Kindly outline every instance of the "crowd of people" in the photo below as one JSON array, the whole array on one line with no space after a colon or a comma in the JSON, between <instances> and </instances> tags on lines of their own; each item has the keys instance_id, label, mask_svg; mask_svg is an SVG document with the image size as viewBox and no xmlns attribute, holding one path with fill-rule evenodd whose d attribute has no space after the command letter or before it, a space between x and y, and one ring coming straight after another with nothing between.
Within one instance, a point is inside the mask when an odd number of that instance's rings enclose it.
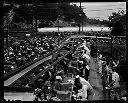
<instances>
[{"instance_id":1,"label":"crowd of people","mask_svg":"<svg viewBox=\"0 0 128 103\"><path fill-rule=\"evenodd\" d=\"M104 44L107 45L105 44L110 45L111 45L111 37L111 33L110 32L98 31L92 31L88 32L86 32L82 33L84 32L80 33L87 36L93 36L102 37L106 37L110 38L110 39L101 39L103 38L95 40L97 39L95 38L96 39L91 39L96 42L97 40L97 43L100 43L104 45ZM112 38L112 43L116 45L125 45L126 43L126 38L124 37L125 38L121 37L116 37ZM73 31L73 35L80 34L76 32L75 34Z\"/></svg>"},{"instance_id":2,"label":"crowd of people","mask_svg":"<svg viewBox=\"0 0 128 103\"><path fill-rule=\"evenodd\" d=\"M85 39L80 38L76 39L73 39L74 43L73 48L73 52L68 54L67 56L56 64L51 67L47 72L34 81L34 84L30 84L29 81L30 81L39 73L43 70L51 65L53 63L49 62L45 63L38 71L34 73L28 78L28 82L27 86L35 88L34 95L36 95L36 100L46 101L44 100L62 101L59 97L60 94L63 94L71 96L71 99L76 101L77 100L92 100L95 95L95 93L93 89L93 85L89 82L90 68L91 68L90 64L90 60L91 56L98 59L98 68L97 73L101 75L101 77L105 76L105 82L104 84L106 88L104 89L108 89L109 87L113 87L119 93L120 91L120 85L119 80L120 82L120 77L118 73L116 67L117 69L120 64L120 60L118 58L117 60L113 58L103 54L99 51L91 52L96 48L90 46L93 45L94 41L93 39ZM9 48L4 50L6 52L4 53L5 59L5 64L9 63L10 61L11 66L8 70L6 66L4 69L5 73L8 73L10 69L10 71L15 70L15 68L27 62L29 62L38 58L46 54L55 49L57 49L55 48L61 44L57 43L65 37L63 36L58 39L56 37L49 35L51 36L44 36L42 39L43 42L41 42L41 38L37 38L37 37L26 39L22 41L14 40L10 41L12 42ZM62 88L62 83L66 77L70 77L70 80L67 81L70 85L72 89L73 90L65 91ZM102 43L102 45L104 41L103 39L97 41ZM110 42L108 41L104 40L106 42Z\"/></svg>"},{"instance_id":3,"label":"crowd of people","mask_svg":"<svg viewBox=\"0 0 128 103\"><path fill-rule=\"evenodd\" d=\"M95 31L95 32L92 30L89 32L84 33L84 35L91 36L97 36L106 37L110 37L110 35L111 37L110 32L105 32L101 30L102 31Z\"/></svg>"},{"instance_id":4,"label":"crowd of people","mask_svg":"<svg viewBox=\"0 0 128 103\"><path fill-rule=\"evenodd\" d=\"M126 45L126 38L113 38L113 44L120 45Z\"/></svg>"},{"instance_id":5,"label":"crowd of people","mask_svg":"<svg viewBox=\"0 0 128 103\"><path fill-rule=\"evenodd\" d=\"M61 34L58 38L58 36L50 35L49 36L35 37L25 37L25 39L23 40L19 40L12 37L10 39L9 46L4 49L4 74L6 74L12 71L26 63L28 63L34 60L38 59L38 58L48 54L49 53L56 49L60 45L61 41L62 40L66 37L62 35Z\"/></svg>"},{"instance_id":6,"label":"crowd of people","mask_svg":"<svg viewBox=\"0 0 128 103\"><path fill-rule=\"evenodd\" d=\"M37 79L35 84L37 88L39 88L40 91L43 91L41 95L40 93L40 97L44 99L41 100L47 100L48 97L45 94L43 90L48 90L45 88L52 87L53 89L51 95L49 95L50 97L56 101L58 100L59 102L60 98L59 99L58 94L64 94L66 95L71 94L72 96L72 100L80 100L78 99L85 100L94 100L92 99L95 93L94 94L93 88L89 82L89 75L90 67L87 59L91 58L88 55L89 48L82 46L81 45L83 39L81 40L75 40L74 38L74 41L79 41L74 44L74 45L76 48L74 53L68 55L61 61L54 66L52 66L50 70L46 72L47 73L41 76L41 77ZM119 94L120 92L120 87L119 80L120 82L120 77L118 73L115 68L119 65L119 60L115 60L106 55L102 56L100 52L97 53L99 59L100 59L98 63L99 67L98 71L97 71L102 77L104 74L106 80L105 85L107 89L111 84L111 87L115 88L116 91L117 89ZM65 91L61 89L62 82L64 79L66 74L67 77L70 73L73 74L74 80L69 80L72 84L73 88L72 93L68 91ZM79 55L77 51L77 49L79 51ZM104 70L105 72L102 71ZM36 85L39 84L38 86ZM111 80L110 78L111 76Z\"/></svg>"},{"instance_id":7,"label":"crowd of people","mask_svg":"<svg viewBox=\"0 0 128 103\"><path fill-rule=\"evenodd\" d=\"M88 90L89 88L90 93L90 97L87 97L91 99L93 94L93 90L91 86L88 82L88 76L83 74L83 72L84 68L86 73L89 72L88 67L86 62L85 60L83 65L81 62L83 62L82 59L83 58L76 58L74 55L74 53L67 55L66 57L54 66L53 67L52 66L50 70L46 72L46 74L42 76L35 81L36 82L35 84L37 87L38 88L43 91L43 89L44 89L45 86L45 90L46 92L46 87L50 85L51 86L52 84L53 90L52 94L53 98L51 99L59 100L59 98L57 98L58 94L70 94L70 92L66 91L66 92L60 88L62 87L61 84L65 77L66 75L67 77L70 73L74 75L74 77L76 76L75 82L74 82L75 84L73 88L74 88L74 94L79 93L76 91L78 91L77 89L78 85L81 86L78 88L82 89L82 85L80 85L79 84L79 83L81 79L81 78L85 80L81 82L84 83L85 83L89 85ZM45 93L43 92L43 98L45 95ZM41 97L42 99L42 96L40 93ZM79 59L80 59L82 60L80 61ZM81 91L80 95L82 93ZM41 85L36 85L39 84ZM77 76L78 74L79 76ZM78 77L80 76L80 78ZM85 87L84 88L85 90Z\"/></svg>"}]
</instances>

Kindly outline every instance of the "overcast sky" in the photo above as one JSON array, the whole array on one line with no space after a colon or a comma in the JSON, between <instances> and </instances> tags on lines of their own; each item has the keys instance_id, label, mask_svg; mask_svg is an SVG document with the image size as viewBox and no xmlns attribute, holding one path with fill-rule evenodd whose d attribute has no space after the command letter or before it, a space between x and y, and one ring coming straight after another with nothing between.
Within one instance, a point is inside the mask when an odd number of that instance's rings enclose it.
<instances>
[{"instance_id":1,"label":"overcast sky","mask_svg":"<svg viewBox=\"0 0 128 103\"><path fill-rule=\"evenodd\" d=\"M83 7L84 9L85 14L86 12L87 17L92 18L100 19L100 20L104 19L107 20L108 19L108 15L109 17L112 13L113 12L118 12L120 10L126 10L126 2L81 2L82 9ZM72 4L77 4L75 5L80 6L80 3L79 2L76 2Z\"/></svg>"}]
</instances>

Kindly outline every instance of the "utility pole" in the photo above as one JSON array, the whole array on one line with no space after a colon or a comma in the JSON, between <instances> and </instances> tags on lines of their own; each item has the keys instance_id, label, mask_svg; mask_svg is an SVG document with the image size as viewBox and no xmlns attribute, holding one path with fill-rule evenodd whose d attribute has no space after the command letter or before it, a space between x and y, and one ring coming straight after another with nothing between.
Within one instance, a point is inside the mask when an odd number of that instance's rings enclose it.
<instances>
[{"instance_id":1,"label":"utility pole","mask_svg":"<svg viewBox=\"0 0 128 103\"><path fill-rule=\"evenodd\" d=\"M84 34L83 28L84 24L84 20L86 19L83 19L85 17L82 17L82 32ZM85 9L87 8L82 8L85 6L81 6L81 9ZM82 16L84 16L83 14Z\"/></svg>"},{"instance_id":2,"label":"utility pole","mask_svg":"<svg viewBox=\"0 0 128 103\"><path fill-rule=\"evenodd\" d=\"M111 57L113 53L112 52L113 52L112 47L113 49L113 38L111 33L111 55Z\"/></svg>"},{"instance_id":3,"label":"utility pole","mask_svg":"<svg viewBox=\"0 0 128 103\"><path fill-rule=\"evenodd\" d=\"M82 34L83 32L83 16L84 16L82 12L82 9L86 9L87 8L82 8L85 6L81 6L81 2L80 1L80 5L79 18L79 35L80 33L80 27L82 23ZM81 20L82 20L82 21L81 22Z\"/></svg>"},{"instance_id":4,"label":"utility pole","mask_svg":"<svg viewBox=\"0 0 128 103\"><path fill-rule=\"evenodd\" d=\"M80 36L80 32L81 20L81 3L80 1L80 6L79 17L79 34Z\"/></svg>"},{"instance_id":5,"label":"utility pole","mask_svg":"<svg viewBox=\"0 0 128 103\"><path fill-rule=\"evenodd\" d=\"M57 25L58 29L58 35L59 33L59 16L60 18L59 11L59 7L57 5L57 11L58 15L57 20L58 27ZM58 5L60 4L58 3L57 3Z\"/></svg>"},{"instance_id":6,"label":"utility pole","mask_svg":"<svg viewBox=\"0 0 128 103\"><path fill-rule=\"evenodd\" d=\"M34 14L35 24L35 28L36 36L38 31L37 28L37 14L36 16L37 12L37 5L35 3L34 8Z\"/></svg>"},{"instance_id":7,"label":"utility pole","mask_svg":"<svg viewBox=\"0 0 128 103\"><path fill-rule=\"evenodd\" d=\"M5 21L5 24L7 24L7 32L8 30L7 34L7 38L6 41L7 39L6 44L7 42L7 47L9 47L9 36L10 28L9 28L12 21L13 17L15 13L14 10L14 6L10 12L9 12L7 17Z\"/></svg>"},{"instance_id":8,"label":"utility pole","mask_svg":"<svg viewBox=\"0 0 128 103\"><path fill-rule=\"evenodd\" d=\"M57 20L58 24L58 46L59 44L59 40L60 36L59 31L59 24L60 16L59 11L59 7L57 7L58 12L58 16ZM59 4L59 3L58 2L58 4Z\"/></svg>"},{"instance_id":9,"label":"utility pole","mask_svg":"<svg viewBox=\"0 0 128 103\"><path fill-rule=\"evenodd\" d=\"M59 19L60 15L58 15L58 35L59 33Z\"/></svg>"},{"instance_id":10,"label":"utility pole","mask_svg":"<svg viewBox=\"0 0 128 103\"><path fill-rule=\"evenodd\" d=\"M82 34L83 32L83 20L82 22Z\"/></svg>"}]
</instances>

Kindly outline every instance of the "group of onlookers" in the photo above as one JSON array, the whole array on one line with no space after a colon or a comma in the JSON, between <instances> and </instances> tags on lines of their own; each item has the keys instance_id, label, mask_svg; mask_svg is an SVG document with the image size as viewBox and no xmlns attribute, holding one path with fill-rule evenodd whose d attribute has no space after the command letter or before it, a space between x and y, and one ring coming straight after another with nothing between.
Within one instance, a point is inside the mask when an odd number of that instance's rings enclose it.
<instances>
[{"instance_id":1,"label":"group of onlookers","mask_svg":"<svg viewBox=\"0 0 128 103\"><path fill-rule=\"evenodd\" d=\"M71 93L68 91L63 91L61 87L62 81L63 81L65 77L69 77L71 73L72 74L71 78L76 78L73 80L68 81L71 82L73 90L72 95L72 100L76 99L75 98L79 99L83 98L83 100L92 100L93 96L95 96L93 89L88 80L90 67L89 66L88 61L83 57L83 53L88 54L87 49L91 50L89 49L91 48L81 47L81 45L85 40L90 41L90 39L85 39L79 38L81 39L74 39L75 45L74 43L73 49L74 52L69 54L62 60L50 68L46 73L42 75L36 80L35 79L34 85L29 83L35 76L43 70L51 65L53 63L46 63L46 65L41 68L36 72L32 74L28 80L28 86L32 87L37 88L39 89L39 93L35 94L40 98L48 100L48 98L54 97L54 99L59 100L59 98L57 98L57 94L63 94L67 95ZM7 49L4 50L5 61L6 65L9 62L11 66L8 70L6 66L4 69L6 75L9 71L15 70L15 68L20 66L27 62L38 59L40 57L47 54L53 50L54 50L59 46L60 40L62 40L63 39L65 35L60 34L60 35L54 37L51 33L51 35L37 38L38 37L32 38L28 38L22 41L14 40L12 40L11 46ZM111 58L108 56L102 55L99 53L100 62L99 63L99 71L98 71L102 76L105 75L106 77L105 84L106 88L112 86L118 90L119 93L120 91L120 77L118 72L117 71L117 67L119 66L120 62L119 60L115 60ZM103 40L99 40L97 41L102 43L106 42L110 42L108 41ZM105 72L103 74L103 70L104 68ZM88 58L87 54L85 58ZM85 52L83 49L85 49L86 48Z\"/></svg>"},{"instance_id":2,"label":"group of onlookers","mask_svg":"<svg viewBox=\"0 0 128 103\"><path fill-rule=\"evenodd\" d=\"M35 82L35 87L40 89L41 94L37 96L41 97L39 98L48 99L47 98L46 94L48 94L43 92L45 87L45 92L48 88L48 87L52 86L53 92L52 90L52 95L54 99L59 100L58 95L64 94L65 95L69 95L71 93L72 96L73 94L71 92L67 91L64 91L62 88L62 83L65 79L67 77L73 78L75 77L76 79L72 81L73 80L71 80L73 84L72 85L74 95L79 94L79 96L76 98L83 97L86 101L87 97L89 101L90 100L92 99L94 94L93 89L89 82L88 81L89 71L89 67L86 61L81 57L80 57L76 54L77 56L74 55L74 51L73 53L69 54L62 60L55 65L50 68L45 74L40 76ZM87 93L86 88L89 92L89 94L83 92L86 91ZM77 42L76 45L78 45ZM81 94L85 93L84 94L84 95ZM72 100L74 98L73 96ZM50 67L50 64L49 65ZM79 90L79 93L78 92Z\"/></svg>"},{"instance_id":3,"label":"group of onlookers","mask_svg":"<svg viewBox=\"0 0 128 103\"><path fill-rule=\"evenodd\" d=\"M10 37L9 46L5 48L4 49L4 74L6 74L12 71L26 63L28 63L34 60L38 59L38 58L48 54L49 53L56 49L57 49L57 48L61 42L61 40L63 40L66 36L61 35L59 36L55 36L51 34L52 35L47 36L37 37L25 37L24 40L19 40L12 37L11 39Z\"/></svg>"}]
</instances>

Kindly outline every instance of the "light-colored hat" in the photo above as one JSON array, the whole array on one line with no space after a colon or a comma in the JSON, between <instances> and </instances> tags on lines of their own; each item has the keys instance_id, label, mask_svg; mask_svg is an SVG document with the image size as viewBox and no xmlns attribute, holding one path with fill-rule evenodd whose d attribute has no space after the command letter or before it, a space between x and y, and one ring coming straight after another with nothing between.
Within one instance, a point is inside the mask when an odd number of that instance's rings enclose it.
<instances>
[{"instance_id":1,"label":"light-colored hat","mask_svg":"<svg viewBox=\"0 0 128 103\"><path fill-rule=\"evenodd\" d=\"M56 79L62 80L62 77L60 76L56 76Z\"/></svg>"},{"instance_id":2,"label":"light-colored hat","mask_svg":"<svg viewBox=\"0 0 128 103\"><path fill-rule=\"evenodd\" d=\"M100 53L99 58L102 59L102 55Z\"/></svg>"},{"instance_id":3,"label":"light-colored hat","mask_svg":"<svg viewBox=\"0 0 128 103\"><path fill-rule=\"evenodd\" d=\"M79 78L81 76L77 75L76 74L76 78Z\"/></svg>"},{"instance_id":4,"label":"light-colored hat","mask_svg":"<svg viewBox=\"0 0 128 103\"><path fill-rule=\"evenodd\" d=\"M85 54L84 53L83 58L85 58L90 59L89 55Z\"/></svg>"},{"instance_id":5,"label":"light-colored hat","mask_svg":"<svg viewBox=\"0 0 128 103\"><path fill-rule=\"evenodd\" d=\"M83 61L78 61L82 64L83 64Z\"/></svg>"}]
</instances>

